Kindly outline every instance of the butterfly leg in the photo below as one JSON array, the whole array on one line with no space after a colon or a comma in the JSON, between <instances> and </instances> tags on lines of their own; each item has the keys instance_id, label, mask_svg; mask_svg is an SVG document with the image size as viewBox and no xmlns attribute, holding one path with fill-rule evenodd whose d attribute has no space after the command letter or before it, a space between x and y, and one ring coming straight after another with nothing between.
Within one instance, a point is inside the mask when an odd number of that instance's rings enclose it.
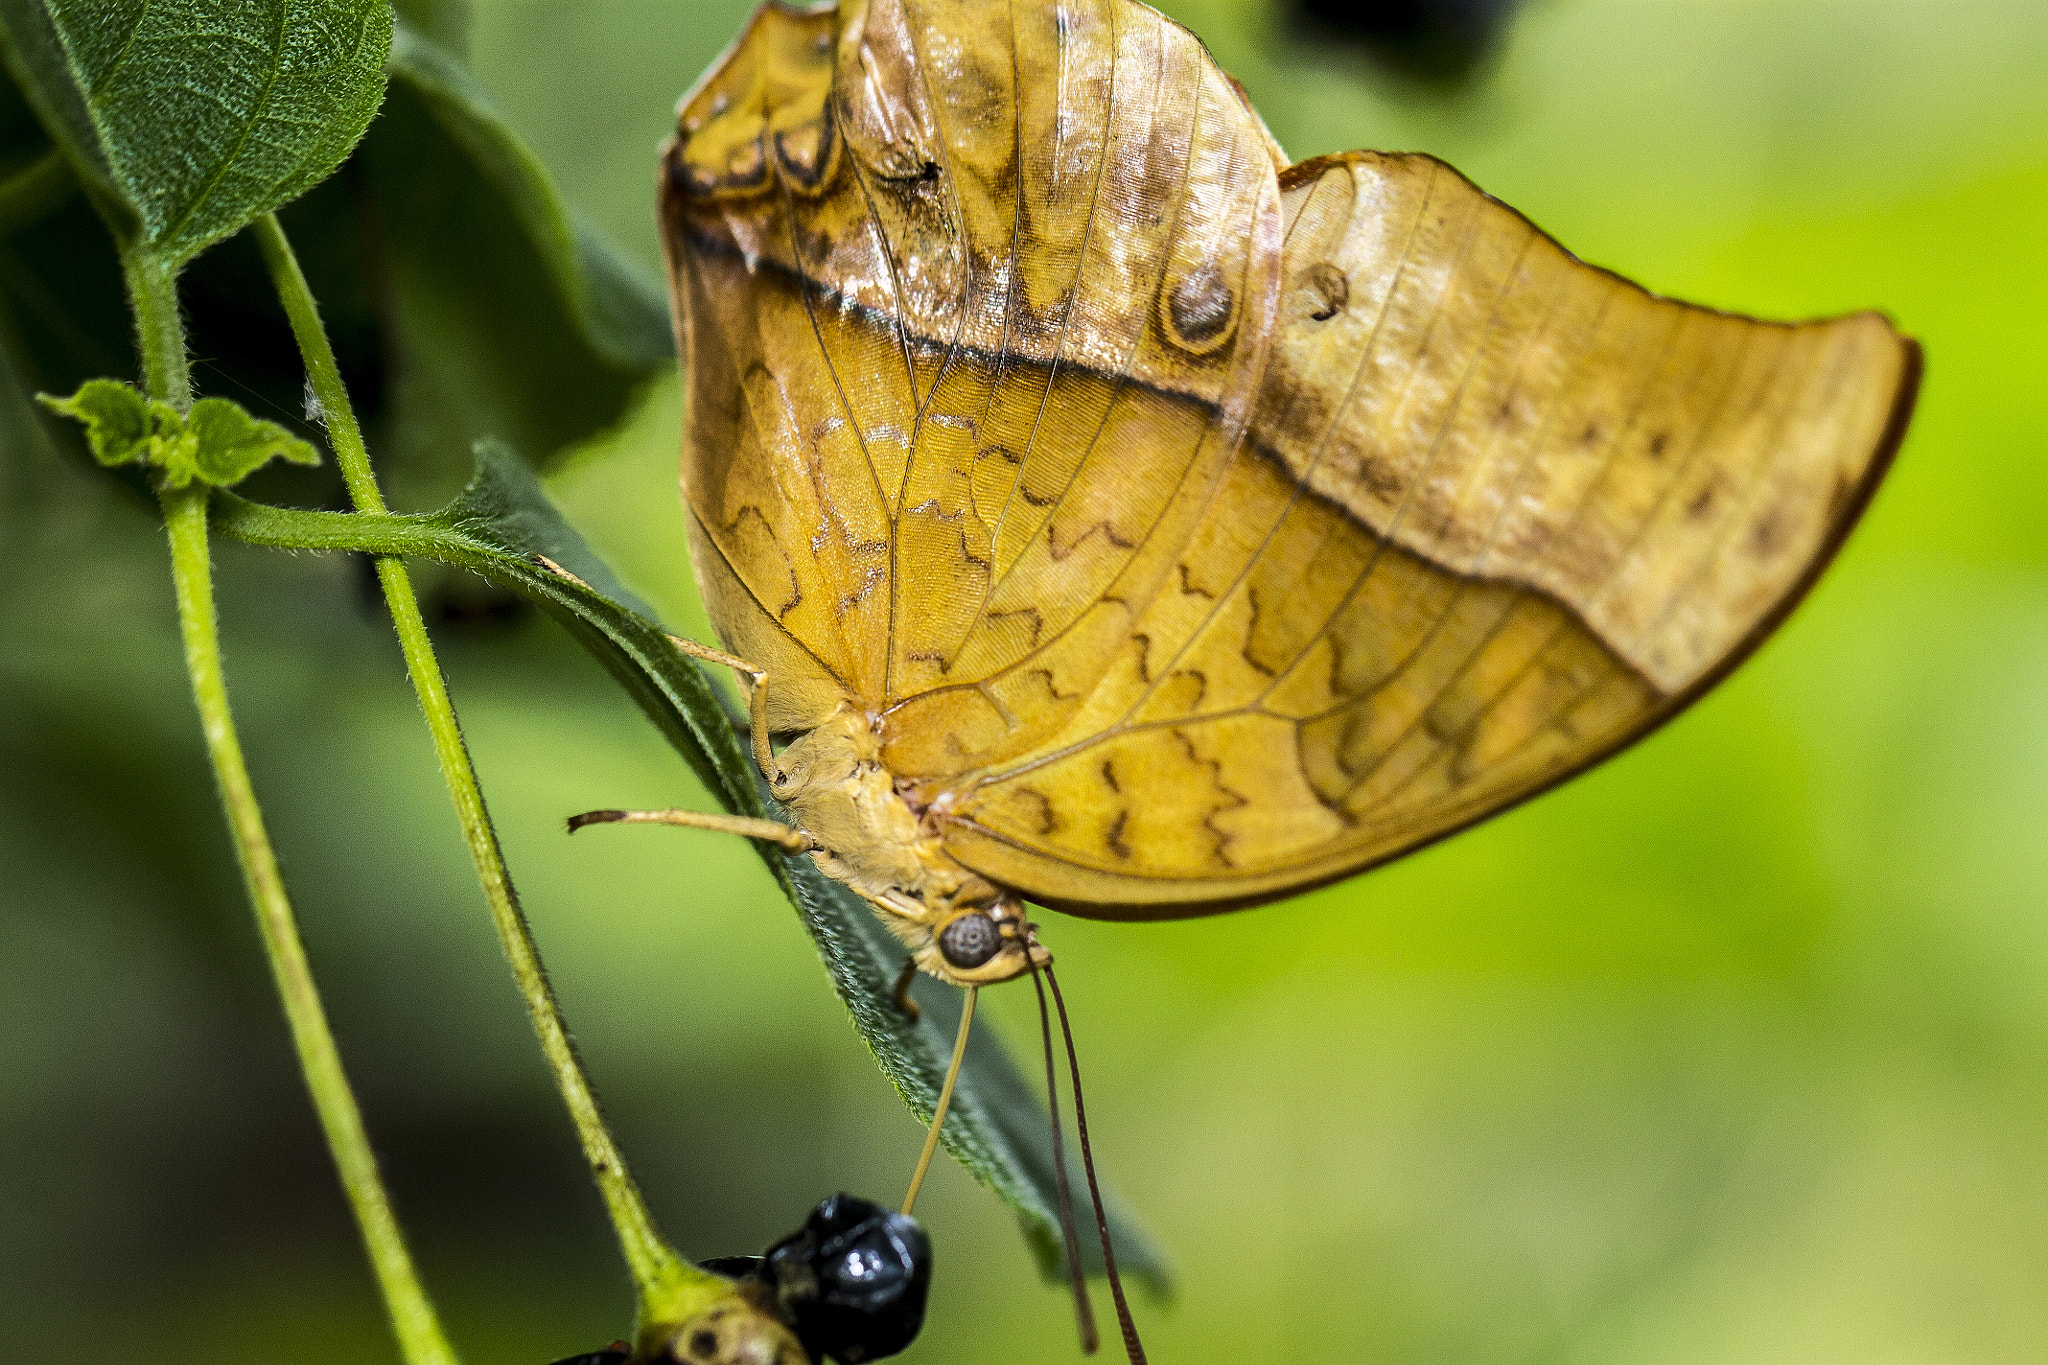
<instances>
[{"instance_id":1,"label":"butterfly leg","mask_svg":"<svg viewBox=\"0 0 2048 1365\"><path fill-rule=\"evenodd\" d=\"M790 853L813 852L821 846L809 833L777 821L750 817L676 809L659 810L595 810L570 817L567 824L571 833L593 823L654 823L707 830L770 842Z\"/></svg>"},{"instance_id":2,"label":"butterfly leg","mask_svg":"<svg viewBox=\"0 0 2048 1365\"><path fill-rule=\"evenodd\" d=\"M669 633L667 638L680 651L694 658L727 666L746 675L750 681L750 725L755 759L763 775L779 783L780 775L775 765L766 716L765 671L736 656ZM538 562L553 573L588 590L595 591L584 580L547 557L536 555Z\"/></svg>"},{"instance_id":3,"label":"butterfly leg","mask_svg":"<svg viewBox=\"0 0 2048 1365\"><path fill-rule=\"evenodd\" d=\"M732 668L748 678L750 726L754 758L763 775L779 786L781 775L775 761L767 722L766 701L767 672L733 655L672 634L667 637L681 652L691 657Z\"/></svg>"},{"instance_id":4,"label":"butterfly leg","mask_svg":"<svg viewBox=\"0 0 2048 1365\"><path fill-rule=\"evenodd\" d=\"M918 1022L922 1013L921 1008L910 995L910 988L916 977L918 969L915 958L908 958L896 979L893 989L893 999L899 1011L912 1023Z\"/></svg>"}]
</instances>

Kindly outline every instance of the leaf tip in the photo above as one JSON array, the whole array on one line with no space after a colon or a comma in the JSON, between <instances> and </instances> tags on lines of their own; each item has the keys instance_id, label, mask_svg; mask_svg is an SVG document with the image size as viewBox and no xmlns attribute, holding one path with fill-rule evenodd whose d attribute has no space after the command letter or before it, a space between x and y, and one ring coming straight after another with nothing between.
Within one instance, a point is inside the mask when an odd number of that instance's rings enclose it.
<instances>
[{"instance_id":1,"label":"leaf tip","mask_svg":"<svg viewBox=\"0 0 2048 1365\"><path fill-rule=\"evenodd\" d=\"M109 467L151 459L155 434L151 402L131 385L111 379L97 378L86 381L68 398L40 392L36 400L50 412L76 420L85 427L88 446L98 463Z\"/></svg>"}]
</instances>

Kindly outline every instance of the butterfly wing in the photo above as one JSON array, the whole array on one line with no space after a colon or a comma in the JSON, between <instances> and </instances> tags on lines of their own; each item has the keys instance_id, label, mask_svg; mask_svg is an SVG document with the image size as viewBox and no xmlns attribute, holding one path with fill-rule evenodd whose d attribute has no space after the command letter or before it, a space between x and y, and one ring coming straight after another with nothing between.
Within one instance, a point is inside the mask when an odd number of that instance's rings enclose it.
<instances>
[{"instance_id":1,"label":"butterfly wing","mask_svg":"<svg viewBox=\"0 0 2048 1365\"><path fill-rule=\"evenodd\" d=\"M771 714L779 728L806 729L844 697L886 717L885 758L896 773L932 777L974 770L1028 749L1068 724L1181 554L1250 423L1279 287L1278 151L1238 91L1187 32L1132 0L1076 0L1056 6L875 0L801 13L770 4L681 111L679 135L668 156L663 213L689 383L684 485L701 588L729 647L769 669Z\"/></svg>"},{"instance_id":2,"label":"butterfly wing","mask_svg":"<svg viewBox=\"0 0 2048 1365\"><path fill-rule=\"evenodd\" d=\"M1434 159L1361 153L1308 162L1285 173L1282 312L1251 436L1163 592L1148 605L1115 667L1062 735L983 776L948 833L948 847L967 864L1046 903L1106 918L1201 913L1279 896L1381 863L1536 793L1608 755L1686 705L1742 659L1797 602L1854 523L1902 435L1918 375L1918 349L1872 313L1789 327L1673 303L1583 263Z\"/></svg>"},{"instance_id":3,"label":"butterfly wing","mask_svg":"<svg viewBox=\"0 0 2048 1365\"><path fill-rule=\"evenodd\" d=\"M678 132L664 156L661 213L687 391L682 485L694 566L708 612L729 647L770 673L770 719L778 729L808 729L844 698L876 687L886 629L890 507L866 441L848 410L840 370L855 367L824 349L841 310L818 307L795 252L795 220L846 209L829 187L843 179L844 149L829 111L837 17L767 5L680 106ZM887 400L896 389L872 385L868 396Z\"/></svg>"},{"instance_id":4,"label":"butterfly wing","mask_svg":"<svg viewBox=\"0 0 2048 1365\"><path fill-rule=\"evenodd\" d=\"M1689 308L1585 265L1437 161L1360 153L1288 167L1243 97L1190 35L1133 0L1041 5L873 0L802 13L771 4L683 108L662 201L690 395L683 478L701 587L728 646L769 669L771 720L802 730L848 699L879 716L888 768L940 817L947 848L969 866L1042 902L1100 916L1199 913L1286 894L1393 857L1540 791L1644 733L1737 663L1796 601L1853 523L1904 428L1918 352L1874 314L1789 327Z\"/></svg>"}]
</instances>

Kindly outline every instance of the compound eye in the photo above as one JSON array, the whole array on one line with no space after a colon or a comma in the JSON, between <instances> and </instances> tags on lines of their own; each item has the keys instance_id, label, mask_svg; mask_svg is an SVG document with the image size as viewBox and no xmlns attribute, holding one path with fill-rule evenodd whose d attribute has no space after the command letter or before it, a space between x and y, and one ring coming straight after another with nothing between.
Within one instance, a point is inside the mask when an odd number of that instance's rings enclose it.
<instances>
[{"instance_id":1,"label":"compound eye","mask_svg":"<svg viewBox=\"0 0 2048 1365\"><path fill-rule=\"evenodd\" d=\"M992 917L979 911L960 915L948 923L937 936L941 953L949 964L959 969L972 969L985 964L1000 951L1002 944L1000 932Z\"/></svg>"}]
</instances>

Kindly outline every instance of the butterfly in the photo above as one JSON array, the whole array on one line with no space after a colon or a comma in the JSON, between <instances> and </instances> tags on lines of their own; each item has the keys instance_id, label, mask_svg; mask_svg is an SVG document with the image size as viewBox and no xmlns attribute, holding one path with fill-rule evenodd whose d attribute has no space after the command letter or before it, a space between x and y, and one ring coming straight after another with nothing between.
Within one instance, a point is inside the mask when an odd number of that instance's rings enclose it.
<instances>
[{"instance_id":1,"label":"butterfly","mask_svg":"<svg viewBox=\"0 0 2048 1365\"><path fill-rule=\"evenodd\" d=\"M1050 968L1023 905L1106 919L1162 919L1252 906L1359 873L1495 814L1593 765L1685 708L1750 653L1799 601L1859 517L1903 436L1920 374L1919 348L1875 312L1788 326L1685 305L1586 264L1440 160L1356 151L1290 163L1237 85L1189 32L1135 0L847 0L802 10L769 3L681 105L660 178L663 231L687 389L682 486L697 582L726 649L699 651L748 677L754 754L790 825L670 811L643 816L777 839L868 899L920 969L969 989Z\"/></svg>"}]
</instances>

